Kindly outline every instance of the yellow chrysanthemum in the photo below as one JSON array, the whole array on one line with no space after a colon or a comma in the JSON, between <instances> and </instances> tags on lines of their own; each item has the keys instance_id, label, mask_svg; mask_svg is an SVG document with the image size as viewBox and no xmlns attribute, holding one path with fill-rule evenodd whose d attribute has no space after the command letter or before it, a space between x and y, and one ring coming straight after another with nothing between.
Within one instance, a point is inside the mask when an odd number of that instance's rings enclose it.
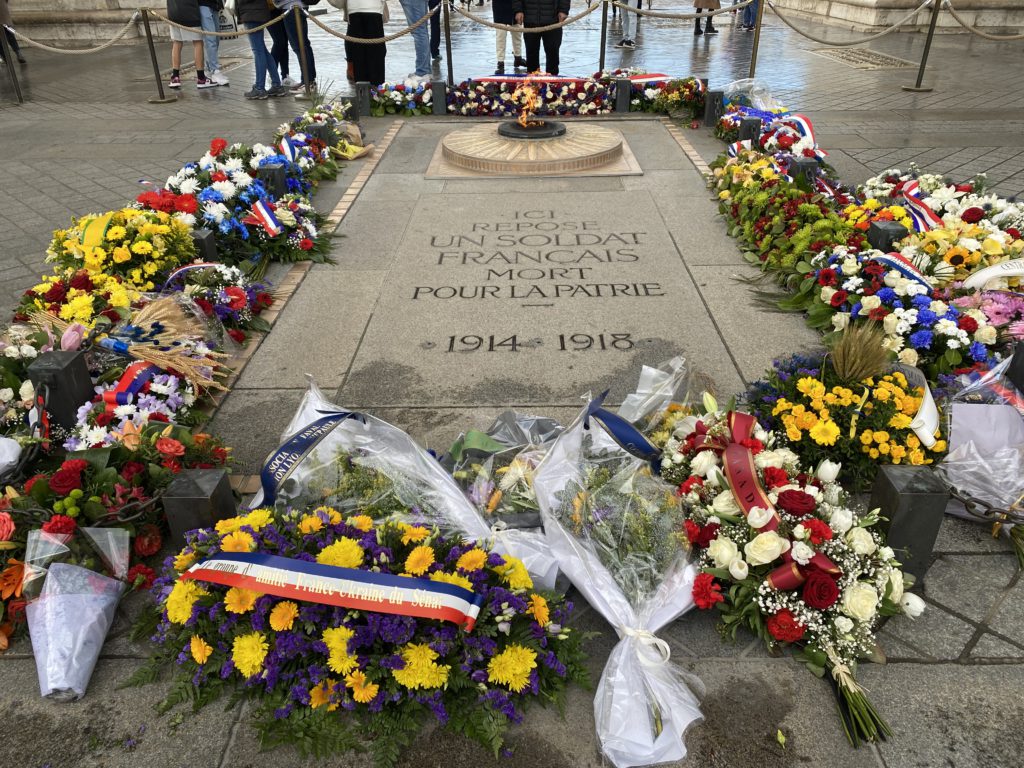
<instances>
[{"instance_id":1,"label":"yellow chrysanthemum","mask_svg":"<svg viewBox=\"0 0 1024 768\"><path fill-rule=\"evenodd\" d=\"M274 516L271 510L264 508L259 508L248 513L244 518L243 525L250 527L256 532L273 522Z\"/></svg>"},{"instance_id":2,"label":"yellow chrysanthemum","mask_svg":"<svg viewBox=\"0 0 1024 768\"><path fill-rule=\"evenodd\" d=\"M298 530L303 534L311 534L320 531L324 526L323 520L315 515L305 515L300 521L298 525Z\"/></svg>"},{"instance_id":3,"label":"yellow chrysanthemum","mask_svg":"<svg viewBox=\"0 0 1024 768\"><path fill-rule=\"evenodd\" d=\"M358 516L353 516L348 519L348 524L364 532L370 531L373 527L373 519L367 515L356 515Z\"/></svg>"},{"instance_id":4,"label":"yellow chrysanthemum","mask_svg":"<svg viewBox=\"0 0 1024 768\"><path fill-rule=\"evenodd\" d=\"M430 530L419 526L412 526L401 522L400 527L403 532L401 540L403 544L416 543L423 541L430 535Z\"/></svg>"},{"instance_id":5,"label":"yellow chrysanthemum","mask_svg":"<svg viewBox=\"0 0 1024 768\"><path fill-rule=\"evenodd\" d=\"M262 596L262 593L257 592L238 587L231 587L225 595L224 604L227 612L242 614L247 612L253 608L257 599Z\"/></svg>"},{"instance_id":6,"label":"yellow chrysanthemum","mask_svg":"<svg viewBox=\"0 0 1024 768\"><path fill-rule=\"evenodd\" d=\"M173 566L174 570L180 573L188 569L196 561L197 557L195 553L182 551L174 557Z\"/></svg>"},{"instance_id":7,"label":"yellow chrysanthemum","mask_svg":"<svg viewBox=\"0 0 1024 768\"><path fill-rule=\"evenodd\" d=\"M346 568L358 568L363 562L365 553L360 544L354 539L347 537L341 537L323 549L316 557L317 562L323 564Z\"/></svg>"},{"instance_id":8,"label":"yellow chrysanthemum","mask_svg":"<svg viewBox=\"0 0 1024 768\"><path fill-rule=\"evenodd\" d=\"M452 584L471 591L473 590L473 585L471 581L464 576L457 574L451 574L440 571L430 574L430 580Z\"/></svg>"},{"instance_id":9,"label":"yellow chrysanthemum","mask_svg":"<svg viewBox=\"0 0 1024 768\"><path fill-rule=\"evenodd\" d=\"M550 620L550 612L548 604L546 600L543 596L535 594L530 594L530 604L528 611L541 626L546 626Z\"/></svg>"},{"instance_id":10,"label":"yellow chrysanthemum","mask_svg":"<svg viewBox=\"0 0 1024 768\"><path fill-rule=\"evenodd\" d=\"M405 564L405 572L418 576L423 575L435 561L435 554L432 547L423 545L417 547L412 550L406 559Z\"/></svg>"},{"instance_id":11,"label":"yellow chrysanthemum","mask_svg":"<svg viewBox=\"0 0 1024 768\"><path fill-rule=\"evenodd\" d=\"M192 635L190 642L190 651L193 658L197 664L202 665L206 663L212 653L213 649L211 645L197 635Z\"/></svg>"},{"instance_id":12,"label":"yellow chrysanthemum","mask_svg":"<svg viewBox=\"0 0 1024 768\"><path fill-rule=\"evenodd\" d=\"M486 552L478 548L473 548L460 556L456 564L457 569L469 572L480 570L486 563L488 556Z\"/></svg>"},{"instance_id":13,"label":"yellow chrysanthemum","mask_svg":"<svg viewBox=\"0 0 1024 768\"><path fill-rule=\"evenodd\" d=\"M329 678L309 690L310 699L310 707L315 709L321 706L327 705L329 711L334 711L337 707L336 703L331 704L331 694L337 681Z\"/></svg>"},{"instance_id":14,"label":"yellow chrysanthemum","mask_svg":"<svg viewBox=\"0 0 1024 768\"><path fill-rule=\"evenodd\" d=\"M488 682L505 685L512 691L520 693L529 685L530 673L536 666L536 654L533 650L517 644L511 644L503 651L492 658L488 664Z\"/></svg>"},{"instance_id":15,"label":"yellow chrysanthemum","mask_svg":"<svg viewBox=\"0 0 1024 768\"><path fill-rule=\"evenodd\" d=\"M339 524L342 520L342 516L335 508L323 505L312 510L311 514L316 515L324 514L331 524L334 525Z\"/></svg>"},{"instance_id":16,"label":"yellow chrysanthemum","mask_svg":"<svg viewBox=\"0 0 1024 768\"><path fill-rule=\"evenodd\" d=\"M290 630L299 612L298 606L295 602L289 601L283 601L274 606L269 616L269 623L272 629L278 632Z\"/></svg>"},{"instance_id":17,"label":"yellow chrysanthemum","mask_svg":"<svg viewBox=\"0 0 1024 768\"><path fill-rule=\"evenodd\" d=\"M232 649L232 656L235 666L244 677L249 678L260 672L269 648L268 642L260 632L252 632L235 638Z\"/></svg>"},{"instance_id":18,"label":"yellow chrysanthemum","mask_svg":"<svg viewBox=\"0 0 1024 768\"><path fill-rule=\"evenodd\" d=\"M504 565L495 567L493 570L501 576L511 589L516 590L525 590L532 589L533 583L525 566L521 560L509 555L502 555L505 561Z\"/></svg>"},{"instance_id":19,"label":"yellow chrysanthemum","mask_svg":"<svg viewBox=\"0 0 1024 768\"><path fill-rule=\"evenodd\" d=\"M194 581L177 580L174 585L166 601L166 608L168 620L176 624L185 624L191 616L193 605L199 598L210 594Z\"/></svg>"},{"instance_id":20,"label":"yellow chrysanthemum","mask_svg":"<svg viewBox=\"0 0 1024 768\"><path fill-rule=\"evenodd\" d=\"M345 676L345 683L352 691L353 698L356 702L363 703L368 703L374 699L377 695L380 687L375 683L369 682L364 672L357 670Z\"/></svg>"},{"instance_id":21,"label":"yellow chrysanthemum","mask_svg":"<svg viewBox=\"0 0 1024 768\"><path fill-rule=\"evenodd\" d=\"M439 687L446 684L450 667L436 664L438 654L427 644L407 644L400 653L405 663L405 668L392 670L393 677L401 685L410 689L422 688L426 689Z\"/></svg>"},{"instance_id":22,"label":"yellow chrysanthemum","mask_svg":"<svg viewBox=\"0 0 1024 768\"><path fill-rule=\"evenodd\" d=\"M834 445L840 433L839 428L834 421L829 419L820 421L811 428L809 433L812 439L820 445L826 445L830 446Z\"/></svg>"},{"instance_id":23,"label":"yellow chrysanthemum","mask_svg":"<svg viewBox=\"0 0 1024 768\"><path fill-rule=\"evenodd\" d=\"M251 552L255 547L255 542L251 534L247 532L238 530L228 534L224 537L221 543L221 550L225 552Z\"/></svg>"},{"instance_id":24,"label":"yellow chrysanthemum","mask_svg":"<svg viewBox=\"0 0 1024 768\"><path fill-rule=\"evenodd\" d=\"M357 667L358 662L356 658L348 654L348 642L354 635L354 631L346 627L335 627L324 630L322 638L328 650L328 667L333 671L340 674L347 674Z\"/></svg>"},{"instance_id":25,"label":"yellow chrysanthemum","mask_svg":"<svg viewBox=\"0 0 1024 768\"><path fill-rule=\"evenodd\" d=\"M237 531L244 523L244 518L240 516L223 519L216 522L214 527L216 532L223 535Z\"/></svg>"}]
</instances>

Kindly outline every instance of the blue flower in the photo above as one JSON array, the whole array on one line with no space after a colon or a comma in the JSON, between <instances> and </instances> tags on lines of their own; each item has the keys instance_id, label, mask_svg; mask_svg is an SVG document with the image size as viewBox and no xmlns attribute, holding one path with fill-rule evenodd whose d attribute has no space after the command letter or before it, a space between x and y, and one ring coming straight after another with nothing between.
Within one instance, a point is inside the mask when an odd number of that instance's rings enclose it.
<instances>
[{"instance_id":1,"label":"blue flower","mask_svg":"<svg viewBox=\"0 0 1024 768\"><path fill-rule=\"evenodd\" d=\"M921 308L930 306L931 302L930 296L925 294L919 294L912 297L911 302L914 307Z\"/></svg>"},{"instance_id":2,"label":"blue flower","mask_svg":"<svg viewBox=\"0 0 1024 768\"><path fill-rule=\"evenodd\" d=\"M980 342L974 341L969 348L969 352L973 360L977 362L982 362L986 360L988 356L987 348Z\"/></svg>"},{"instance_id":3,"label":"blue flower","mask_svg":"<svg viewBox=\"0 0 1024 768\"><path fill-rule=\"evenodd\" d=\"M925 308L919 309L917 323L920 325L930 327L934 325L938 320L938 316L932 310Z\"/></svg>"},{"instance_id":4,"label":"blue flower","mask_svg":"<svg viewBox=\"0 0 1024 768\"><path fill-rule=\"evenodd\" d=\"M912 346L916 349L930 348L933 340L933 335L931 331L925 330L921 330L910 335L909 340Z\"/></svg>"},{"instance_id":5,"label":"blue flower","mask_svg":"<svg viewBox=\"0 0 1024 768\"><path fill-rule=\"evenodd\" d=\"M888 304L896 299L897 296L893 288L885 287L879 290L876 294L882 302Z\"/></svg>"}]
</instances>

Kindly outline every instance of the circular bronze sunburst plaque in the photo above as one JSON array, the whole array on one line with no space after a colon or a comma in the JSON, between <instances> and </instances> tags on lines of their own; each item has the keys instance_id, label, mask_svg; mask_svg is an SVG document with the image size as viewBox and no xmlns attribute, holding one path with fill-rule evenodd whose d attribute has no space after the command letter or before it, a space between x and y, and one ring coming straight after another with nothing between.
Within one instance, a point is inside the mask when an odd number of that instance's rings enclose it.
<instances>
[{"instance_id":1,"label":"circular bronze sunburst plaque","mask_svg":"<svg viewBox=\"0 0 1024 768\"><path fill-rule=\"evenodd\" d=\"M520 176L571 173L596 168L617 160L623 153L623 138L618 131L591 124L570 125L564 135L547 139L514 139L500 136L494 123L451 132L441 140L444 159L458 167L485 173Z\"/></svg>"}]
</instances>

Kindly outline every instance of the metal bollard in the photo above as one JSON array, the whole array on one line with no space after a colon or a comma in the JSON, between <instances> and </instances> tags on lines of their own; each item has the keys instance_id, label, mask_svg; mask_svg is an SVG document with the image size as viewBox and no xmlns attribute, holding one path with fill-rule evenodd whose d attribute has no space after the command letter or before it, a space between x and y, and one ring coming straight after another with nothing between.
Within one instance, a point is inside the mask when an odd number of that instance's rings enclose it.
<instances>
[{"instance_id":1,"label":"metal bollard","mask_svg":"<svg viewBox=\"0 0 1024 768\"><path fill-rule=\"evenodd\" d=\"M818 173L818 162L811 158L797 157L790 162L788 173L799 187L805 188L809 191L813 190Z\"/></svg>"},{"instance_id":2,"label":"metal bollard","mask_svg":"<svg viewBox=\"0 0 1024 768\"><path fill-rule=\"evenodd\" d=\"M278 162L264 163L257 171L257 177L262 183L269 195L275 200L280 198L288 192L286 170L284 165Z\"/></svg>"},{"instance_id":3,"label":"metal bollard","mask_svg":"<svg viewBox=\"0 0 1024 768\"><path fill-rule=\"evenodd\" d=\"M615 79L616 87L616 93L614 109L615 113L629 113L631 104L632 92L632 83L628 78L620 77Z\"/></svg>"},{"instance_id":4,"label":"metal bollard","mask_svg":"<svg viewBox=\"0 0 1024 768\"><path fill-rule=\"evenodd\" d=\"M445 82L441 80L433 80L431 83L432 99L432 112L434 116L438 115L443 116L447 114L447 87Z\"/></svg>"},{"instance_id":5,"label":"metal bollard","mask_svg":"<svg viewBox=\"0 0 1024 768\"><path fill-rule=\"evenodd\" d=\"M762 122L760 118L752 117L742 118L739 127L738 138L740 141L749 140L756 144L760 139Z\"/></svg>"},{"instance_id":6,"label":"metal bollard","mask_svg":"<svg viewBox=\"0 0 1024 768\"><path fill-rule=\"evenodd\" d=\"M148 9L142 9L143 24L147 40L147 44L150 54L151 61L158 90L158 97L151 97L147 101L155 104L172 103L177 101L177 95L173 94L167 95L164 90L150 24Z\"/></svg>"},{"instance_id":7,"label":"metal bollard","mask_svg":"<svg viewBox=\"0 0 1024 768\"><path fill-rule=\"evenodd\" d=\"M885 465L879 468L872 491L869 509L880 509L880 514L889 521L881 525L887 536L888 545L898 551L903 571L914 575L920 582L930 566L933 548L943 519L949 496L946 486L930 467Z\"/></svg>"},{"instance_id":8,"label":"metal bollard","mask_svg":"<svg viewBox=\"0 0 1024 768\"><path fill-rule=\"evenodd\" d=\"M872 248L887 253L893 250L893 244L909 236L908 229L896 221L876 221L870 223L867 236L868 241Z\"/></svg>"},{"instance_id":9,"label":"metal bollard","mask_svg":"<svg viewBox=\"0 0 1024 768\"><path fill-rule=\"evenodd\" d=\"M215 235L212 230L205 228L192 229L191 235L195 246L198 259L205 262L213 262L218 261Z\"/></svg>"},{"instance_id":10,"label":"metal bollard","mask_svg":"<svg viewBox=\"0 0 1024 768\"><path fill-rule=\"evenodd\" d=\"M704 125L712 128L716 126L720 118L724 112L724 92L719 90L706 91L705 98Z\"/></svg>"},{"instance_id":11,"label":"metal bollard","mask_svg":"<svg viewBox=\"0 0 1024 768\"><path fill-rule=\"evenodd\" d=\"M366 81L360 81L356 83L356 99L357 111L359 115L365 115L369 116L371 113L370 90L370 83Z\"/></svg>"}]
</instances>

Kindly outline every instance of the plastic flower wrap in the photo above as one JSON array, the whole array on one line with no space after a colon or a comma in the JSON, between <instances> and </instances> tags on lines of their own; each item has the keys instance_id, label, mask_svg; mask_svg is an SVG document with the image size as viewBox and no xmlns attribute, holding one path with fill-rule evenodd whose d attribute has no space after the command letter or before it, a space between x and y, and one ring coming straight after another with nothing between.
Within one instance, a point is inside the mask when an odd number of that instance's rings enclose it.
<instances>
[{"instance_id":1,"label":"plastic flower wrap","mask_svg":"<svg viewBox=\"0 0 1024 768\"><path fill-rule=\"evenodd\" d=\"M425 522L479 541L496 538L496 547L527 563L533 576L544 588L553 589L556 572L544 542L532 531L507 530L499 533L469 501L452 478L434 458L398 428L370 415L347 411L329 402L313 382L283 436L282 445L268 457L261 474L263 486L253 505L333 504L345 509L368 508L377 519L399 514L409 522Z\"/></svg>"},{"instance_id":2,"label":"plastic flower wrap","mask_svg":"<svg viewBox=\"0 0 1024 768\"><path fill-rule=\"evenodd\" d=\"M377 765L392 766L428 721L477 740L497 754L507 729L534 703L559 702L568 683L583 680L580 637L567 626L572 605L535 591L521 563L436 528L372 520L355 508L349 516L330 506L301 510L258 510L217 523L217 529L190 532L185 549L167 561L155 588L159 604L156 664L173 673L179 685L198 690L204 704L231 690L254 702L255 724L264 745L291 744L320 756L362 745L367 738ZM183 700L172 691L163 709Z\"/></svg>"},{"instance_id":3,"label":"plastic flower wrap","mask_svg":"<svg viewBox=\"0 0 1024 768\"><path fill-rule=\"evenodd\" d=\"M693 598L700 609L719 609L724 633L732 637L744 625L771 647L790 644L799 649L797 657L819 676L827 672L834 683L844 727L852 744L881 739L890 734L888 726L876 713L855 680L857 660L871 656L875 645L874 630L878 616L920 612L920 600L904 595L907 582L893 553L877 530L878 512L864 514L847 505L847 496L835 482L840 466L824 460L814 475L802 472L797 454L781 446L780 436L762 429L752 415L734 412L723 413L709 400L707 415L682 420L664 449L661 462L663 479L676 485L686 512L685 530L701 572L693 584Z\"/></svg>"},{"instance_id":4,"label":"plastic flower wrap","mask_svg":"<svg viewBox=\"0 0 1024 768\"><path fill-rule=\"evenodd\" d=\"M615 627L620 639L608 659L594 699L595 720L602 751L614 765L621 767L680 760L687 753L681 736L689 724L701 718L697 699L679 670L669 663L669 647L654 634L693 606L692 589L695 570L680 543L682 511L673 491L651 474L649 463L626 452L602 424L611 423L637 447L647 443L637 431L621 432L628 423L602 410L596 400L558 437L535 476L535 486L548 539L559 567L591 605Z\"/></svg>"},{"instance_id":5,"label":"plastic flower wrap","mask_svg":"<svg viewBox=\"0 0 1024 768\"><path fill-rule=\"evenodd\" d=\"M34 441L35 407L36 392L28 374L28 367L39 354L39 350L51 347L55 340L51 340L45 332L27 326L15 325L8 328L0 339L0 445L7 446L0 449L0 478L16 463L21 446Z\"/></svg>"}]
</instances>

